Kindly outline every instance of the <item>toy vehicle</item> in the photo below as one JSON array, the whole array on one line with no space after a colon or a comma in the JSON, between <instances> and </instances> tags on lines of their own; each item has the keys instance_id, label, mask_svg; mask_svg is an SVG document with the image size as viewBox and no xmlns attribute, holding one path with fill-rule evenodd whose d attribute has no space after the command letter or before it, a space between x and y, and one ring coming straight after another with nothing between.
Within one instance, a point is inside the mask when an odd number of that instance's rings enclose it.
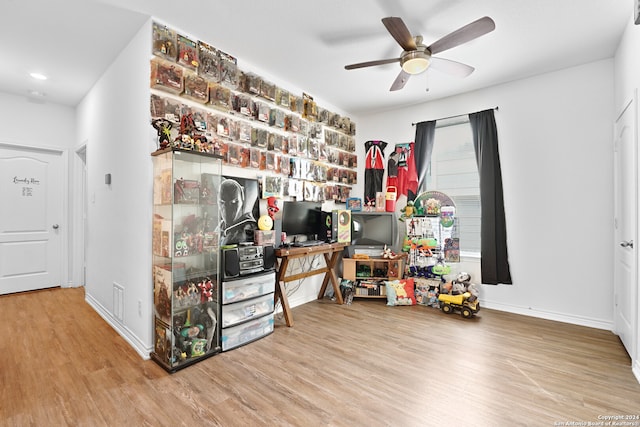
<instances>
[{"instance_id":1,"label":"toy vehicle","mask_svg":"<svg viewBox=\"0 0 640 427\"><path fill-rule=\"evenodd\" d=\"M441 308L443 312L449 314L456 310L460 310L460 313L463 318L469 318L476 314L480 309L480 304L478 300L471 302L467 300L472 296L470 292L465 292L462 294L457 295L441 294L437 297L441 303Z\"/></svg>"}]
</instances>

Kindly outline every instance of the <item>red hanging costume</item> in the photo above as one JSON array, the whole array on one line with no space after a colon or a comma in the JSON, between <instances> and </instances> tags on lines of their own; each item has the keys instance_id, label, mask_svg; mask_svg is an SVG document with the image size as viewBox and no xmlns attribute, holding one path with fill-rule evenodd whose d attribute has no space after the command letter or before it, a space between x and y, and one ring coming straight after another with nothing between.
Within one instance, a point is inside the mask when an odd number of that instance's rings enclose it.
<instances>
[{"instance_id":1,"label":"red hanging costume","mask_svg":"<svg viewBox=\"0 0 640 427\"><path fill-rule=\"evenodd\" d=\"M410 143L396 144L394 152L389 156L387 182L387 186L395 186L397 189L397 194L407 196L410 190L414 195L417 191L418 185L418 177L415 164L414 151L414 142Z\"/></svg>"}]
</instances>

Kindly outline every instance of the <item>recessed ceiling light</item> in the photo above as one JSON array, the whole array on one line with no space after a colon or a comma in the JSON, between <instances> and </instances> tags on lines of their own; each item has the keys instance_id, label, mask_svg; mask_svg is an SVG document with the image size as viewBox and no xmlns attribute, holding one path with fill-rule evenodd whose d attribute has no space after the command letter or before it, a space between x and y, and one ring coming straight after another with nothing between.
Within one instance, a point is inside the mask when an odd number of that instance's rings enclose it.
<instances>
[{"instance_id":1,"label":"recessed ceiling light","mask_svg":"<svg viewBox=\"0 0 640 427\"><path fill-rule=\"evenodd\" d=\"M48 78L48 77L40 73L38 73L32 72L34 73L30 73L30 76L35 79L40 80L47 80Z\"/></svg>"}]
</instances>

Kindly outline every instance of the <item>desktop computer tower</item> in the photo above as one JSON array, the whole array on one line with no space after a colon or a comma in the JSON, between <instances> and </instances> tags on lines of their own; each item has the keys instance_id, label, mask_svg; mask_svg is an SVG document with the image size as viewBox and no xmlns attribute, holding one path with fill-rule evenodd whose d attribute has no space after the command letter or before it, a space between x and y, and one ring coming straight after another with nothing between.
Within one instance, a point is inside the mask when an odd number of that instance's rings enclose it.
<instances>
[{"instance_id":1,"label":"desktop computer tower","mask_svg":"<svg viewBox=\"0 0 640 427\"><path fill-rule=\"evenodd\" d=\"M327 242L337 241L337 221L336 221L334 230L333 224L334 224L332 217L333 213L331 212L321 212L321 230L319 238Z\"/></svg>"},{"instance_id":2,"label":"desktop computer tower","mask_svg":"<svg viewBox=\"0 0 640 427\"><path fill-rule=\"evenodd\" d=\"M322 229L321 234L323 240L330 242L334 242L347 243L351 241L351 210L335 210L331 212L322 212L321 221L321 225Z\"/></svg>"}]
</instances>

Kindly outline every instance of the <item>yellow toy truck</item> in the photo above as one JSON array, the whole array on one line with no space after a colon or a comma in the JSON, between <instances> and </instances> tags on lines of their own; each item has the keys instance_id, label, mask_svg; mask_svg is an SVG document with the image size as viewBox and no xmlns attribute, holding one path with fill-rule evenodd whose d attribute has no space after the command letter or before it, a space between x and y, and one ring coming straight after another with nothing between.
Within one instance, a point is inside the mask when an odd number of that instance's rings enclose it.
<instances>
[{"instance_id":1,"label":"yellow toy truck","mask_svg":"<svg viewBox=\"0 0 640 427\"><path fill-rule=\"evenodd\" d=\"M480 303L476 298L473 302L469 301L471 294L470 292L465 292L457 295L441 294L438 297L441 304L441 308L443 312L448 314L453 313L454 310L459 310L462 317L465 318L470 318L476 314L480 309Z\"/></svg>"}]
</instances>

